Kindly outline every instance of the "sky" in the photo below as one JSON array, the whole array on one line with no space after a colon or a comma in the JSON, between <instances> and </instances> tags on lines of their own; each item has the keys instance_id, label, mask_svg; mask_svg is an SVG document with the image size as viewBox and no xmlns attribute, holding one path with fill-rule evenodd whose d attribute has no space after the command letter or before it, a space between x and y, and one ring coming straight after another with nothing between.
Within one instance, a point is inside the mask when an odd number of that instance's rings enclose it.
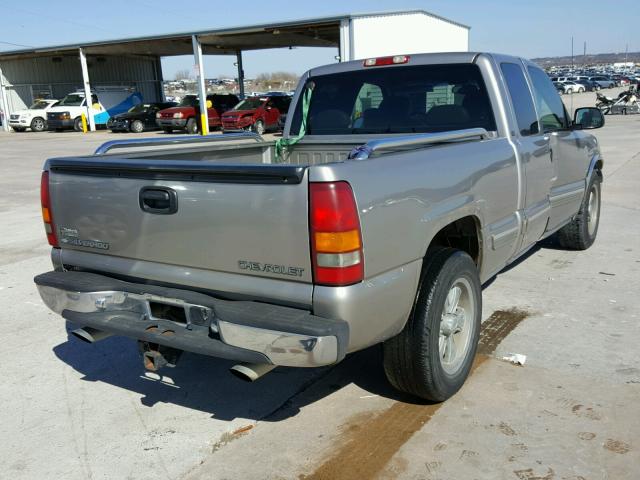
<instances>
[{"instance_id":1,"label":"sky","mask_svg":"<svg viewBox=\"0 0 640 480\"><path fill-rule=\"evenodd\" d=\"M35 46L46 46L197 30L213 29L337 14L416 9L423 9L470 26L470 49L478 51L492 51L530 58L571 54L571 36L573 36L576 54L581 53L586 40L588 53L623 52L628 44L629 51L640 51L640 37L638 3L627 0L617 0L614 7L606 7L606 2L590 0L571 1L471 0L326 0L313 2L274 0L230 2L192 0L188 2L157 0L31 0L27 2L0 0L0 52ZM286 71L300 74L312 67L335 62L336 49L318 48L300 48L292 50L268 50L244 53L244 69L247 77L274 71ZM236 76L235 56L206 56L204 61L206 77ZM173 79L178 70L193 69L193 57L162 58L164 79Z\"/></svg>"}]
</instances>

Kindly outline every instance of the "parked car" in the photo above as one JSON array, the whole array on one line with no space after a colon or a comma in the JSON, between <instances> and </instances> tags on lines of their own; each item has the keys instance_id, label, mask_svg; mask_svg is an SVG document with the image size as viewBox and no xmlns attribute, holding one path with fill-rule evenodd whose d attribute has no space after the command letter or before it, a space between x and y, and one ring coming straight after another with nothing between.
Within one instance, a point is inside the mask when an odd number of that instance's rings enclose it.
<instances>
[{"instance_id":1,"label":"parked car","mask_svg":"<svg viewBox=\"0 0 640 480\"><path fill-rule=\"evenodd\" d=\"M593 76L588 79L592 81L593 81L600 85L601 88L612 88L616 86L616 82L610 78L606 76Z\"/></svg>"},{"instance_id":2,"label":"parked car","mask_svg":"<svg viewBox=\"0 0 640 480\"><path fill-rule=\"evenodd\" d=\"M583 79L577 82L579 83L585 87L586 91L598 91L602 88L599 83L587 79Z\"/></svg>"},{"instance_id":3,"label":"parked car","mask_svg":"<svg viewBox=\"0 0 640 480\"><path fill-rule=\"evenodd\" d=\"M273 131L278 130L278 122L281 114L287 112L291 101L291 97L278 95L270 96L250 97L237 104L233 109L226 112L222 115L222 125L225 132L248 130L253 131L261 135L268 131Z\"/></svg>"},{"instance_id":4,"label":"parked car","mask_svg":"<svg viewBox=\"0 0 640 480\"><path fill-rule=\"evenodd\" d=\"M59 131L66 129L82 130L82 124L81 115L85 114L87 123L89 114L93 116L96 126L105 126L111 116L125 112L135 105L142 103L142 94L126 87L102 87L91 91L90 106L86 102L84 90L70 93L56 105L47 112L47 129Z\"/></svg>"},{"instance_id":5,"label":"parked car","mask_svg":"<svg viewBox=\"0 0 640 480\"><path fill-rule=\"evenodd\" d=\"M178 104L175 102L165 102L161 103L152 103L140 104L133 107L127 112L116 115L110 118L107 123L107 128L114 132L118 131L123 132L130 131L136 133L140 133L149 130L155 130L159 129L156 120L156 114L161 110L174 107Z\"/></svg>"},{"instance_id":6,"label":"parked car","mask_svg":"<svg viewBox=\"0 0 640 480\"><path fill-rule=\"evenodd\" d=\"M302 76L288 124L280 143L264 142L254 133L240 133L247 141L230 143L231 137L179 138L169 148L118 154L116 170L109 149L116 145L156 146L165 139L131 139L103 145L94 156L49 159L42 175L42 211L54 269L34 279L45 305L77 327L72 333L90 343L117 334L138 340L146 369L174 366L183 350L242 362L231 369L237 375L254 381L277 366L312 367L337 363L348 354L382 342L385 374L396 389L433 401L444 401L461 387L473 366L480 330L483 284L531 249L538 241L557 232L560 246L581 251L591 246L598 234L603 162L596 139L588 132L605 124L600 109L578 108L572 121L548 76L532 62L511 56L461 52L375 58L314 68ZM100 352L118 355L122 344L115 342Z\"/></svg>"},{"instance_id":7,"label":"parked car","mask_svg":"<svg viewBox=\"0 0 640 480\"><path fill-rule=\"evenodd\" d=\"M41 99L35 101L28 109L20 110L11 113L9 119L9 125L15 132L22 132L29 128L35 132L40 132L46 130L47 126L46 120L47 118L47 112L59 102L55 99Z\"/></svg>"},{"instance_id":8,"label":"parked car","mask_svg":"<svg viewBox=\"0 0 640 480\"><path fill-rule=\"evenodd\" d=\"M156 115L156 121L158 126L167 133L171 133L174 130L185 130L189 133L194 134L201 131L201 126L199 100L198 96L190 94L185 96L177 106L159 111ZM226 111L232 108L240 102L236 95L228 94L212 94L207 96L207 111L209 126L210 129L221 127L221 115Z\"/></svg>"},{"instance_id":9,"label":"parked car","mask_svg":"<svg viewBox=\"0 0 640 480\"><path fill-rule=\"evenodd\" d=\"M563 81L565 82L560 82L563 86L565 90L565 93L569 94L576 93L581 93L586 91L586 87L583 85L579 83L571 81Z\"/></svg>"}]
</instances>

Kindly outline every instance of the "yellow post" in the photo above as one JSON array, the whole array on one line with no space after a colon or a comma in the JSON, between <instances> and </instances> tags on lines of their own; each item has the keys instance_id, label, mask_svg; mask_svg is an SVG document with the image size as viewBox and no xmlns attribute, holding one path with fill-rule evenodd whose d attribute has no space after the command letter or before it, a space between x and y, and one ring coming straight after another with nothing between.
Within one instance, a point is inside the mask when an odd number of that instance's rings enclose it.
<instances>
[{"instance_id":1,"label":"yellow post","mask_svg":"<svg viewBox=\"0 0 640 480\"><path fill-rule=\"evenodd\" d=\"M202 129L201 127L202 132L201 132L203 136L204 136L208 135L209 131L208 133L206 123L206 118L204 113L201 113L201 123Z\"/></svg>"},{"instance_id":2,"label":"yellow post","mask_svg":"<svg viewBox=\"0 0 640 480\"><path fill-rule=\"evenodd\" d=\"M88 130L87 125L87 121L86 116L83 112L81 115L82 127L82 129L83 133L87 133Z\"/></svg>"}]
</instances>

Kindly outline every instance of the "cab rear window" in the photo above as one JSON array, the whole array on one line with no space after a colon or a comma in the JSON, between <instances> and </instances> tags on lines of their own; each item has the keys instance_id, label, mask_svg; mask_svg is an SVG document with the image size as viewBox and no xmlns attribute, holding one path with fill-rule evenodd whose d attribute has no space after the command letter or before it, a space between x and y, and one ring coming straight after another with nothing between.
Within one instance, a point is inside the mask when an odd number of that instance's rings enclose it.
<instances>
[{"instance_id":1,"label":"cab rear window","mask_svg":"<svg viewBox=\"0 0 640 480\"><path fill-rule=\"evenodd\" d=\"M473 128L484 128L490 131L495 130L495 121L485 85L478 67L471 64L389 67L375 68L314 77L307 82L306 87L312 89L306 134L311 135L422 133ZM302 116L302 101L297 102L290 133L294 135L299 132Z\"/></svg>"}]
</instances>

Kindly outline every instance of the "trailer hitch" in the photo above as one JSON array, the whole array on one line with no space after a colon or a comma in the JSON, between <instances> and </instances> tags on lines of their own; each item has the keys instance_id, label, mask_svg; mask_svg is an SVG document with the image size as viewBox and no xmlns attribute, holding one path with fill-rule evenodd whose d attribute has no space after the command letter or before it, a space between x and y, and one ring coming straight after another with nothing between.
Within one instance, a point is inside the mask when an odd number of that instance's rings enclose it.
<instances>
[{"instance_id":1,"label":"trailer hitch","mask_svg":"<svg viewBox=\"0 0 640 480\"><path fill-rule=\"evenodd\" d=\"M155 372L164 367L175 367L183 351L173 348L148 342L139 341L138 344L140 352L141 352L145 369Z\"/></svg>"}]
</instances>

